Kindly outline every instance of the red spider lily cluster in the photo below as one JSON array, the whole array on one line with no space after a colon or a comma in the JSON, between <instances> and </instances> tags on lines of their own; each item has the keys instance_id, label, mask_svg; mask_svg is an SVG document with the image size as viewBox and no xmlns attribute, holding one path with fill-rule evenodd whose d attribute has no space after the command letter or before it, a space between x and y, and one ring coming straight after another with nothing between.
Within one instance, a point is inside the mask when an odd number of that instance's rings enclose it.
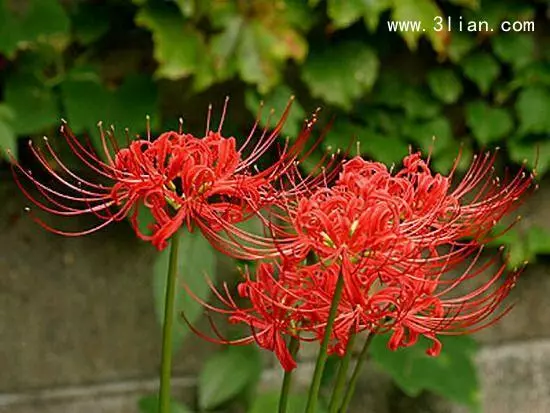
<instances>
[{"instance_id":1,"label":"red spider lily cluster","mask_svg":"<svg viewBox=\"0 0 550 413\"><path fill-rule=\"evenodd\" d=\"M213 325L217 338L205 337L216 342L242 344L253 342L275 353L285 370L291 370L297 365L287 346L290 337L302 341L321 341L329 324L331 305L341 285L341 295L331 331L328 352L344 355L351 336L363 332L391 332L390 349L413 345L421 335L433 341L427 354L436 355L442 350L438 335L469 333L488 326L506 312L500 305L513 286L519 271L509 273L497 258L482 261L482 251L496 222L518 206L533 186L533 175L522 170L500 182L493 168L496 152L475 156L470 168L457 183L452 183L458 159L448 176L432 172L420 153L409 153L398 172L358 156L345 161L335 156L323 158L316 169L322 172L302 177L298 165L319 141L309 144L315 116L307 122L293 144L277 145L277 139L290 109L289 103L280 121L272 128L258 129L258 121L238 149L235 138L220 135L226 106L217 132L208 129L202 139L180 131L163 133L156 139L137 139L120 149L112 131L100 134L104 152L99 157L89 145L79 142L64 123L61 129L71 150L99 181L77 176L60 158L46 139L43 150L31 144L31 152L50 175L53 184L47 185L14 161L13 168L17 183L32 202L45 211L61 216L95 215L101 223L89 229L73 233L53 228L32 213L32 217L46 229L64 235L83 235L128 217L138 236L162 250L176 230L198 227L213 245L230 256L259 261L255 271L244 271L244 279L238 286L239 301L234 298L226 285L222 291L210 286L221 305L203 303L206 308L227 315L230 322L249 326L251 335L235 341L224 340ZM265 227L264 235L253 235L234 225L253 217L258 217ZM140 230L138 208L147 207L154 218L147 234ZM269 150L276 156L276 161L261 171L254 165ZM463 288L474 278L486 280L471 290ZM25 189L24 180L35 185L34 193Z\"/></svg>"},{"instance_id":2,"label":"red spider lily cluster","mask_svg":"<svg viewBox=\"0 0 550 413\"><path fill-rule=\"evenodd\" d=\"M519 271L507 272L505 263L497 263L497 256L483 262L480 258L485 244L491 240L490 233L496 222L519 205L521 197L532 187L533 176L523 171L502 183L494 175L495 154L478 155L461 181L453 189L451 182L455 169L447 176L433 173L418 152L403 159L403 168L395 174L382 164L356 157L343 163L332 185L321 185L297 196L283 199L276 205L278 222L267 222L279 248L279 257L261 262L254 273L245 272L245 279L238 287L238 294L249 301L249 306L239 306L226 289L222 292L213 290L224 308L203 304L211 310L227 314L230 322L248 324L252 335L236 341L227 341L219 337L213 341L240 344L255 341L258 345L275 353L284 369L288 371L297 366L287 346L289 336L302 341L321 341L325 334L338 281L342 281L343 288L332 327L328 352L344 356L350 337L363 331L380 333L391 332L389 347L393 350L415 344L421 335L434 342L426 353L436 357L442 348L437 335L470 333L490 325L506 312L506 308L498 312L500 305L515 283ZM474 289L465 289L468 281L493 271L492 275Z\"/></svg>"},{"instance_id":3,"label":"red spider lily cluster","mask_svg":"<svg viewBox=\"0 0 550 413\"><path fill-rule=\"evenodd\" d=\"M148 131L146 139L127 140L127 147L120 148L113 129L105 132L99 123L103 153L97 154L90 143L81 144L64 121L60 131L70 149L96 179L92 181L74 173L53 149L46 137L43 150L29 141L30 151L49 176L51 183L46 185L12 158L12 168L16 183L31 202L48 213L68 217L92 214L101 221L90 229L72 232L52 227L27 208L34 220L49 231L66 236L79 236L94 232L113 222L128 218L140 238L150 242L160 250L165 248L170 237L184 225L191 231L196 226L220 248L225 248L218 240L220 231L236 234L239 230L233 225L245 220L276 200L278 195L277 186L282 178L294 165L310 135L315 119L306 122L302 131L292 145L279 146L276 142L291 106L290 101L280 120L271 130L267 127L260 130L257 121L242 145L238 149L235 137L222 137L221 131L227 107L226 99L218 131L210 131L210 106L205 137L201 138L182 132L182 120L178 132L165 132L153 141ZM147 234L139 228L139 207L147 207L154 218ZM277 147L277 161L263 170L258 169L255 163L273 147ZM234 251L233 255L246 259L256 259L255 255ZM24 180L30 182L37 191L33 193L27 189Z\"/></svg>"}]
</instances>

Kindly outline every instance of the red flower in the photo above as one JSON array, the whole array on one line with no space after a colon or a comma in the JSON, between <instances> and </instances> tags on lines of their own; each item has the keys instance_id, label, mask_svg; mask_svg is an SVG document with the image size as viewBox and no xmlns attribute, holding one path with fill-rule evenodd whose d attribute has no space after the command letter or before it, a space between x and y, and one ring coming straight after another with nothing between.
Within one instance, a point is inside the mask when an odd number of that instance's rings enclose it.
<instances>
[{"instance_id":1,"label":"red flower","mask_svg":"<svg viewBox=\"0 0 550 413\"><path fill-rule=\"evenodd\" d=\"M253 258L259 253L232 247L232 242L219 235L220 230L241 234L233 224L244 220L257 213L262 206L274 202L277 197L275 188L297 160L311 132L316 117L307 123L293 144L280 148L278 159L264 170L258 170L255 164L274 145L289 112L290 101L281 118L270 133L267 128L260 131L260 135L257 139L257 121L242 146L238 148L234 137L226 138L220 134L227 105L226 101L219 128L216 132L208 130L204 139L180 132L168 132L151 141L149 132L147 139L138 139L120 149L112 133L100 133L104 155L100 156L88 145L84 145L77 140L64 122L61 131L70 149L95 178L88 180L78 175L68 167L45 138L45 152L29 143L32 153L56 185L44 183L14 160L13 167L15 179L26 196L36 205L47 212L63 216L94 215L102 221L90 229L74 232L53 228L33 214L33 218L46 229L62 235L73 236L91 233L113 222L129 217L138 235L163 250L169 238L184 224L190 229L196 224L218 248L241 258ZM138 209L141 204L150 209L154 219L150 235L140 231ZM31 194L20 181L24 177L36 187L41 197ZM258 241L260 248L268 246ZM245 238L250 235L242 233Z\"/></svg>"},{"instance_id":2,"label":"red flower","mask_svg":"<svg viewBox=\"0 0 550 413\"><path fill-rule=\"evenodd\" d=\"M290 280L296 281L297 277L291 274L292 268L286 269L274 263L259 263L253 280L247 270L244 281L238 285L238 292L240 296L249 300L251 305L247 307L238 306L225 285L223 294L210 283L211 291L226 308L220 308L210 305L194 295L192 291L187 290L193 298L198 301L211 311L227 315L231 323L241 323L247 325L252 333L248 336L237 340L229 340L222 337L213 323L210 323L218 337L212 338L197 330L189 323L190 328L202 338L215 343L241 345L256 342L260 347L274 352L285 370L290 371L296 367L296 363L289 351L286 342L286 336L297 337L306 317L298 311L302 298L296 295L292 290L295 285Z\"/></svg>"},{"instance_id":3,"label":"red flower","mask_svg":"<svg viewBox=\"0 0 550 413\"><path fill-rule=\"evenodd\" d=\"M518 206L523 197L533 186L533 176L522 171L502 183L493 176L494 155L487 154L476 158L460 183L453 190L451 182L454 171L448 176L432 173L418 153L404 158L403 169L394 174L381 163L369 162L357 157L343 164L339 177L332 186L319 187L278 205L276 218L286 220L286 226L265 223L283 239L276 239L281 255L279 264L263 264L253 278L248 274L239 288L242 297L249 298L250 306L241 310L232 299L224 299L231 320L248 324L254 332L247 342L254 340L262 347L275 351L285 370L292 367L285 344L288 335L306 341L320 341L324 335L338 278L343 277L344 286L329 344L329 352L344 355L349 337L362 331L391 332L390 349L413 345L421 334L434 342L427 354L437 355L442 347L437 335L471 333L492 324L508 311L500 306L515 283L520 272L507 273L505 264L498 265L492 276L479 284L479 279L494 269L497 258L481 263L480 257L492 226L503 216ZM306 264L305 259L312 252L317 259L315 264ZM468 288L471 280L477 282L476 288ZM459 265L467 267L459 271Z\"/></svg>"}]
</instances>

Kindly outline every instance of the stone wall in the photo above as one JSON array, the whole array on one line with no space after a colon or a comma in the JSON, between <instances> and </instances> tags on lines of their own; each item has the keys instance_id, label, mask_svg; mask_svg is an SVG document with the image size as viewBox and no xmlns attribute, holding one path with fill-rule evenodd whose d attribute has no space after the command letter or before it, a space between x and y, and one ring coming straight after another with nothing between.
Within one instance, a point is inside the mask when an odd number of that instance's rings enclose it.
<instances>
[{"instance_id":1,"label":"stone wall","mask_svg":"<svg viewBox=\"0 0 550 413\"><path fill-rule=\"evenodd\" d=\"M44 232L23 213L24 200L7 177L0 183L0 413L135 413L139 396L155 391L160 339L153 309L151 289L151 268L155 252L150 246L136 240L128 226L123 223L86 237L66 238ZM476 336L483 344L478 360L482 385L485 413L550 412L550 277L547 264L542 259L527 270L514 293L516 308L500 323ZM384 375L369 365L357 394L354 412L392 413L397 412L461 412L466 411L427 393L414 400L406 397ZM175 361L176 389L179 398L194 398L194 375L204 355L216 348L191 336ZM527 223L550 228L550 191L541 190L528 205ZM274 371L265 370L263 386L275 385L281 376ZM300 367L299 377L306 377L311 367L306 364Z\"/></svg>"}]
</instances>

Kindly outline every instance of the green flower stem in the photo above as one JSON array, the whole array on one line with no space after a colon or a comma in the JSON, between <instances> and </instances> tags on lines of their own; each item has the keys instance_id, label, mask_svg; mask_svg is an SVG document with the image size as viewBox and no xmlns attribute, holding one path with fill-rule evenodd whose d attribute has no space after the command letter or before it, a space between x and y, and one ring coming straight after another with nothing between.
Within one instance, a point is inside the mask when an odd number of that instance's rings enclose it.
<instances>
[{"instance_id":1,"label":"green flower stem","mask_svg":"<svg viewBox=\"0 0 550 413\"><path fill-rule=\"evenodd\" d=\"M177 277L177 267L180 231L178 231L171 237L171 245L168 272L166 282L164 316L162 335L162 347L159 400L158 413L170 413L171 386L170 386L172 358L174 309L176 283Z\"/></svg>"},{"instance_id":2,"label":"green flower stem","mask_svg":"<svg viewBox=\"0 0 550 413\"><path fill-rule=\"evenodd\" d=\"M345 413L349 407L349 405L354 394L357 381L358 377L363 365L367 359L368 353L368 349L373 338L375 334L372 331L368 336L358 358L345 394L344 399L342 403L342 407L340 408L339 413Z\"/></svg>"},{"instance_id":3,"label":"green flower stem","mask_svg":"<svg viewBox=\"0 0 550 413\"><path fill-rule=\"evenodd\" d=\"M289 392L290 388L292 375L292 371L285 371L283 380L279 402L279 413L285 413L287 409ZM293 336L289 340L289 351L292 357L295 358L297 354L299 347L299 339Z\"/></svg>"},{"instance_id":4,"label":"green flower stem","mask_svg":"<svg viewBox=\"0 0 550 413\"><path fill-rule=\"evenodd\" d=\"M342 293L344 282L343 276L340 274L337 281L334 293L329 312L329 316L327 322L324 335L316 362L314 374L308 395L308 399L306 409L306 413L317 413L316 406L323 373L328 356L327 350L334 322L337 312L338 305L340 301Z\"/></svg>"},{"instance_id":5,"label":"green flower stem","mask_svg":"<svg viewBox=\"0 0 550 413\"><path fill-rule=\"evenodd\" d=\"M342 402L343 396L343 392L346 384L347 374L352 356L353 350L356 334L352 333L347 343L345 355L342 360L340 364L337 377L336 382L334 386L329 407L329 413L337 413Z\"/></svg>"}]
</instances>

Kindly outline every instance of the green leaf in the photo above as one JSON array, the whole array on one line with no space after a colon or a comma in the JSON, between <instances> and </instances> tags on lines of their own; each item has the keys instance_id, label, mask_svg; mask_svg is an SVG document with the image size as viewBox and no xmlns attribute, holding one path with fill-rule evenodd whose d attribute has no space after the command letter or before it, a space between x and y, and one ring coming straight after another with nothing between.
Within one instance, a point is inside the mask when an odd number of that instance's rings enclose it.
<instances>
[{"instance_id":1,"label":"green leaf","mask_svg":"<svg viewBox=\"0 0 550 413\"><path fill-rule=\"evenodd\" d=\"M413 87L404 81L404 77L396 72L384 71L380 73L380 77L373 89L371 96L372 102L378 104L386 106L390 108L400 108L405 106L405 99L404 95L410 93L409 90Z\"/></svg>"},{"instance_id":2,"label":"green leaf","mask_svg":"<svg viewBox=\"0 0 550 413\"><path fill-rule=\"evenodd\" d=\"M364 131L367 132L361 135L361 152L371 155L376 160L382 162L387 165L390 165L394 163L399 164L403 158L407 153L408 147L407 143L397 136L386 136L380 133Z\"/></svg>"},{"instance_id":3,"label":"green leaf","mask_svg":"<svg viewBox=\"0 0 550 413\"><path fill-rule=\"evenodd\" d=\"M168 8L142 8L136 16L136 23L147 28L152 32L153 40L155 44L154 52L154 56L159 65L155 76L172 80L188 77L196 71L199 55L205 47L201 34L192 27L189 22L185 21L182 16L174 13Z\"/></svg>"},{"instance_id":4,"label":"green leaf","mask_svg":"<svg viewBox=\"0 0 550 413\"><path fill-rule=\"evenodd\" d=\"M336 28L343 28L347 27L360 18L363 13L363 9L362 0L352 0L346 1L332 0L328 0L328 8L327 12L333 23Z\"/></svg>"},{"instance_id":5,"label":"green leaf","mask_svg":"<svg viewBox=\"0 0 550 413\"><path fill-rule=\"evenodd\" d=\"M8 160L10 159L6 151L9 150L13 156L17 159L18 155L17 137L11 125L15 116L14 112L12 111L10 107L3 103L0 103L0 156Z\"/></svg>"},{"instance_id":6,"label":"green leaf","mask_svg":"<svg viewBox=\"0 0 550 413\"><path fill-rule=\"evenodd\" d=\"M139 411L141 413L158 413L158 395L152 395L150 396L146 396L141 398L138 403ZM170 403L170 413L192 413L192 410L183 404L172 399Z\"/></svg>"},{"instance_id":7,"label":"green leaf","mask_svg":"<svg viewBox=\"0 0 550 413\"><path fill-rule=\"evenodd\" d=\"M261 372L261 357L256 347L250 346L244 347L230 347L223 351L213 355L206 362L198 377L198 399L201 410L214 408L235 397L245 390L248 385L255 382L259 379Z\"/></svg>"},{"instance_id":8,"label":"green leaf","mask_svg":"<svg viewBox=\"0 0 550 413\"><path fill-rule=\"evenodd\" d=\"M229 19L220 33L214 35L210 43L210 46L213 57L213 63L217 76L222 79L232 76L237 70L237 62L236 55L240 40L242 28L244 24L244 20L241 15L236 15Z\"/></svg>"},{"instance_id":9,"label":"green leaf","mask_svg":"<svg viewBox=\"0 0 550 413\"><path fill-rule=\"evenodd\" d=\"M426 152L431 148L431 152L435 155L439 154L445 147L449 145L453 138L451 125L449 121L446 117L439 117L428 121L422 122L411 122L406 125L403 134L411 139L419 148Z\"/></svg>"},{"instance_id":10,"label":"green leaf","mask_svg":"<svg viewBox=\"0 0 550 413\"><path fill-rule=\"evenodd\" d=\"M27 47L33 43L38 41L51 43L63 47L67 43L67 39L69 28L69 20L62 6L58 0L0 0L0 52L6 54L9 58L13 57L17 49Z\"/></svg>"},{"instance_id":11,"label":"green leaf","mask_svg":"<svg viewBox=\"0 0 550 413\"><path fill-rule=\"evenodd\" d=\"M405 90L401 93L403 97L402 103L406 113L407 117L415 119L431 119L439 113L441 108L440 104L421 88L410 88Z\"/></svg>"},{"instance_id":12,"label":"green leaf","mask_svg":"<svg viewBox=\"0 0 550 413\"><path fill-rule=\"evenodd\" d=\"M550 132L550 91L546 88L538 86L530 86L521 90L518 96L515 107L519 121L519 132L523 134L532 133L541 133Z\"/></svg>"},{"instance_id":13,"label":"green leaf","mask_svg":"<svg viewBox=\"0 0 550 413\"><path fill-rule=\"evenodd\" d=\"M328 102L349 110L355 100L371 89L377 77L379 68L379 61L374 51L369 47L357 42L342 43L336 47L315 51L311 53L302 69L302 77L314 96L321 98Z\"/></svg>"},{"instance_id":14,"label":"green leaf","mask_svg":"<svg viewBox=\"0 0 550 413\"><path fill-rule=\"evenodd\" d=\"M457 63L463 59L476 45L476 39L470 33L458 32L452 32L450 39L450 43L447 49L447 54L449 58L453 63Z\"/></svg>"},{"instance_id":15,"label":"green leaf","mask_svg":"<svg viewBox=\"0 0 550 413\"><path fill-rule=\"evenodd\" d=\"M243 14L233 2L213 2L208 11L212 25L218 29L218 33L213 36L210 45L217 77L222 80L228 78L237 73L244 82L255 85L261 94L266 94L272 90L280 83L283 69L288 59L292 59L300 63L306 58L308 44L295 26L303 28L304 15L307 11L305 26L311 25L312 16L307 7L296 2L284 4L265 2L260 12L252 18ZM297 18L301 19L299 25L294 22Z\"/></svg>"},{"instance_id":16,"label":"green leaf","mask_svg":"<svg viewBox=\"0 0 550 413\"><path fill-rule=\"evenodd\" d=\"M14 132L22 135L42 132L46 129L56 124L60 119L57 103L56 99L51 89L45 85L37 78L31 74L21 72L14 74L7 79L5 87L5 102L14 111L15 115L12 124Z\"/></svg>"},{"instance_id":17,"label":"green leaf","mask_svg":"<svg viewBox=\"0 0 550 413\"><path fill-rule=\"evenodd\" d=\"M533 35L524 33L507 33L494 36L491 39L493 49L497 57L502 61L511 65L516 69L520 69L526 66L534 60L535 56L535 41Z\"/></svg>"},{"instance_id":18,"label":"green leaf","mask_svg":"<svg viewBox=\"0 0 550 413\"><path fill-rule=\"evenodd\" d=\"M419 31L412 30L408 31L403 31L399 33L404 39L408 47L412 50L416 50L419 38L424 35L428 37L435 50L439 52L443 51L444 45L444 38L441 33L430 29L433 27L434 17L439 16L443 16L443 14L437 5L434 0L393 0L393 6L392 19L398 21L420 21L425 31Z\"/></svg>"},{"instance_id":19,"label":"green leaf","mask_svg":"<svg viewBox=\"0 0 550 413\"><path fill-rule=\"evenodd\" d=\"M293 92L287 85L281 85L272 92L262 98L258 93L248 88L245 93L245 103L248 110L254 115L256 115L262 101L264 102L264 107L261 114L260 123L261 127L267 127L269 117L270 119L269 127L274 127L277 122L280 118L289 100L293 96ZM296 139L301 130L306 114L300 103L294 100L288 117L282 129L282 134L288 136L292 139ZM273 114L269 114L273 108Z\"/></svg>"},{"instance_id":20,"label":"green leaf","mask_svg":"<svg viewBox=\"0 0 550 413\"><path fill-rule=\"evenodd\" d=\"M344 151L348 148L351 148L351 152L355 153L355 145L357 141L361 142L361 145L366 142L365 131L363 126L353 122L351 120L341 117L336 119L331 127L329 132L322 142L323 147L329 152L334 152L338 150ZM364 151L365 149L364 145L359 148Z\"/></svg>"},{"instance_id":21,"label":"green leaf","mask_svg":"<svg viewBox=\"0 0 550 413\"><path fill-rule=\"evenodd\" d=\"M534 62L523 68L517 70L514 77L513 81L516 87L539 85L550 86L550 64L543 62Z\"/></svg>"},{"instance_id":22,"label":"green leaf","mask_svg":"<svg viewBox=\"0 0 550 413\"><path fill-rule=\"evenodd\" d=\"M546 140L535 142L525 142L510 140L507 143L508 150L511 159L519 164L525 162L528 167L532 169L536 167L537 174L540 177L546 173L550 168L550 140L544 139Z\"/></svg>"},{"instance_id":23,"label":"green leaf","mask_svg":"<svg viewBox=\"0 0 550 413\"><path fill-rule=\"evenodd\" d=\"M327 12L329 17L333 22L336 28L344 28L349 26L360 18L364 11L364 0L350 0L346 1L334 0L328 0L328 7Z\"/></svg>"},{"instance_id":24,"label":"green leaf","mask_svg":"<svg viewBox=\"0 0 550 413\"><path fill-rule=\"evenodd\" d=\"M210 2L209 7L205 10L207 11L210 22L215 29L221 30L230 24L230 22L241 16L240 15L240 10L237 3L232 2L218 1Z\"/></svg>"},{"instance_id":25,"label":"green leaf","mask_svg":"<svg viewBox=\"0 0 550 413\"><path fill-rule=\"evenodd\" d=\"M210 288L205 277L213 278L215 274L216 257L213 248L198 230L192 233L186 232L180 236L180 246L176 287L176 298L174 308L175 320L182 320L180 315L183 311L190 324L194 322L202 315L203 306L187 293L185 286L198 298L206 300L210 292ZM166 280L169 263L170 248L166 248L158 256L153 268L153 290L155 302L155 310L159 321L162 325L164 310ZM189 330L183 321L174 325L173 343L175 348L180 346Z\"/></svg>"},{"instance_id":26,"label":"green leaf","mask_svg":"<svg viewBox=\"0 0 550 413\"><path fill-rule=\"evenodd\" d=\"M450 69L435 69L428 74L428 83L434 95L447 104L455 103L462 93L463 89L461 81L455 73Z\"/></svg>"},{"instance_id":27,"label":"green leaf","mask_svg":"<svg viewBox=\"0 0 550 413\"><path fill-rule=\"evenodd\" d=\"M110 19L109 10L105 5L82 3L79 2L75 13L72 17L72 22L74 37L77 41L83 45L88 45L98 40L109 30L110 24Z\"/></svg>"},{"instance_id":28,"label":"green leaf","mask_svg":"<svg viewBox=\"0 0 550 413\"><path fill-rule=\"evenodd\" d=\"M454 4L472 9L478 9L480 5L480 0L450 0L450 2Z\"/></svg>"},{"instance_id":29,"label":"green leaf","mask_svg":"<svg viewBox=\"0 0 550 413\"><path fill-rule=\"evenodd\" d=\"M428 340L422 337L414 346L391 351L387 347L388 335L377 335L371 344L370 352L375 362L393 377L395 381L404 392L410 396L415 397L423 390L430 390L457 402L474 407L479 407L480 400L479 393L479 385L474 360L475 351L477 346L473 339L466 336L450 337L439 337L443 345L441 354L437 357L426 356L425 351L431 344Z\"/></svg>"},{"instance_id":30,"label":"green leaf","mask_svg":"<svg viewBox=\"0 0 550 413\"><path fill-rule=\"evenodd\" d=\"M274 87L279 82L280 76L279 69L270 56L266 56L267 52L262 46L260 40L259 33L262 32L267 35L264 28L258 23L254 23L243 26L241 33L241 39L238 50L238 68L241 78L246 82L258 85L258 90L262 93L266 93Z\"/></svg>"},{"instance_id":31,"label":"green leaf","mask_svg":"<svg viewBox=\"0 0 550 413\"><path fill-rule=\"evenodd\" d=\"M458 141L453 139L441 145L436 139L435 148L437 151L437 156L434 156L432 163L436 170L445 174L449 173L456 160L456 158L460 153L460 158L458 162L457 169L461 172L466 170L469 166L472 160L473 152L470 146L465 143L465 138Z\"/></svg>"},{"instance_id":32,"label":"green leaf","mask_svg":"<svg viewBox=\"0 0 550 413\"><path fill-rule=\"evenodd\" d=\"M373 122L367 127L352 122L352 121L340 118L336 120L328 134L324 139L323 144L330 153L338 149L345 150L349 147L352 154L356 153L355 141L360 143L359 149L362 155L368 155L376 160L386 164L399 163L408 151L408 144L400 138L398 134L381 132L377 129L382 129L381 124L385 121L381 119L368 119Z\"/></svg>"},{"instance_id":33,"label":"green leaf","mask_svg":"<svg viewBox=\"0 0 550 413\"><path fill-rule=\"evenodd\" d=\"M373 32L377 29L379 22L380 16L382 13L390 8L392 4L392 0L363 0L364 14L364 20L366 25L371 32Z\"/></svg>"},{"instance_id":34,"label":"green leaf","mask_svg":"<svg viewBox=\"0 0 550 413\"><path fill-rule=\"evenodd\" d=\"M391 7L392 0L351 0L347 1L333 0L329 0L327 13L336 28L346 28L362 17L363 17L366 25L370 31L375 31L378 25L380 14Z\"/></svg>"},{"instance_id":35,"label":"green leaf","mask_svg":"<svg viewBox=\"0 0 550 413\"><path fill-rule=\"evenodd\" d=\"M462 61L462 66L465 76L476 84L483 94L487 94L489 91L491 86L500 74L500 66L496 60L490 54L479 52L469 56Z\"/></svg>"},{"instance_id":36,"label":"green leaf","mask_svg":"<svg viewBox=\"0 0 550 413\"><path fill-rule=\"evenodd\" d=\"M154 224L155 220L151 212L152 211L140 202L137 207L138 212L137 217L137 224L140 231L145 234L151 235L152 231L149 227Z\"/></svg>"},{"instance_id":37,"label":"green leaf","mask_svg":"<svg viewBox=\"0 0 550 413\"><path fill-rule=\"evenodd\" d=\"M510 133L513 127L513 121L511 116L507 110L503 108L494 108L489 106L486 102L478 100L467 104L466 111L466 121L476 139L483 144L488 144L500 140Z\"/></svg>"},{"instance_id":38,"label":"green leaf","mask_svg":"<svg viewBox=\"0 0 550 413\"><path fill-rule=\"evenodd\" d=\"M550 231L540 227L533 226L528 229L527 233L528 245L534 256L539 254L543 254L547 255L550 254Z\"/></svg>"},{"instance_id":39,"label":"green leaf","mask_svg":"<svg viewBox=\"0 0 550 413\"><path fill-rule=\"evenodd\" d=\"M95 71L79 72L68 77L66 81L61 84L61 94L69 124L75 133L89 132L98 149L100 147L97 123L101 120L106 128L113 124L117 131L116 135L120 144L125 145L126 141L124 129L128 127L132 134L141 132L146 129L146 115L150 115L154 123L158 120L157 111L158 94L156 86L150 77L145 75L129 75L116 90L109 90L104 87Z\"/></svg>"},{"instance_id":40,"label":"green leaf","mask_svg":"<svg viewBox=\"0 0 550 413\"><path fill-rule=\"evenodd\" d=\"M299 1L287 1L282 9L282 20L286 21L290 25L303 33L309 32L312 27L319 23L324 16L317 10L313 10L307 3L306 1L301 2Z\"/></svg>"},{"instance_id":41,"label":"green leaf","mask_svg":"<svg viewBox=\"0 0 550 413\"><path fill-rule=\"evenodd\" d=\"M515 269L521 266L526 261L532 259L534 255L529 246L527 237L521 232L517 226L507 229L507 225L503 224L497 224L492 231L493 236L498 237L487 244L493 246L505 246L505 255L507 258L507 264L509 269Z\"/></svg>"},{"instance_id":42,"label":"green leaf","mask_svg":"<svg viewBox=\"0 0 550 413\"><path fill-rule=\"evenodd\" d=\"M519 21L528 21L534 19L534 7L526 2L519 0L512 0L507 3L506 7L502 7L502 3L498 2L484 1L481 2L481 7L475 11L469 10L464 10L464 21L487 21L490 28L492 28L496 31L502 21L506 20L510 22ZM503 32L498 34L499 36L507 33Z\"/></svg>"},{"instance_id":43,"label":"green leaf","mask_svg":"<svg viewBox=\"0 0 550 413\"><path fill-rule=\"evenodd\" d=\"M323 373L321 379L321 389L330 389L334 382L341 363L341 358L337 355L333 354L328 356Z\"/></svg>"},{"instance_id":44,"label":"green leaf","mask_svg":"<svg viewBox=\"0 0 550 413\"><path fill-rule=\"evenodd\" d=\"M537 255L545 255L550 254L550 232L543 228L532 226L526 228L520 225L516 225L510 229L507 229L508 226L504 224L497 224L492 231L493 236L499 236L488 244L494 246L504 245L506 248L506 253L508 257L508 267L512 269L520 267L526 262L535 262Z\"/></svg>"},{"instance_id":45,"label":"green leaf","mask_svg":"<svg viewBox=\"0 0 550 413\"><path fill-rule=\"evenodd\" d=\"M15 118L16 116L14 112L7 104L0 102L0 120L2 120L8 122L12 122Z\"/></svg>"},{"instance_id":46,"label":"green leaf","mask_svg":"<svg viewBox=\"0 0 550 413\"><path fill-rule=\"evenodd\" d=\"M237 52L238 64L238 70L242 79L246 82L257 85L259 92L263 94L271 90L280 82L283 65L289 58L301 63L307 53L307 44L300 34L285 22L280 15L274 15L273 21L266 21L256 20L250 21L241 28L240 35L240 41Z\"/></svg>"},{"instance_id":47,"label":"green leaf","mask_svg":"<svg viewBox=\"0 0 550 413\"><path fill-rule=\"evenodd\" d=\"M196 12L195 1L193 0L173 0L175 1L184 17L191 17Z\"/></svg>"},{"instance_id":48,"label":"green leaf","mask_svg":"<svg viewBox=\"0 0 550 413\"><path fill-rule=\"evenodd\" d=\"M279 397L281 393L274 391L272 392L260 393L254 400L253 404L248 411L248 413L261 413L274 412L278 411ZM307 395L303 394L289 394L287 413L301 413L305 411L307 400ZM317 408L317 413L328 413L326 408L321 402Z\"/></svg>"},{"instance_id":49,"label":"green leaf","mask_svg":"<svg viewBox=\"0 0 550 413\"><path fill-rule=\"evenodd\" d=\"M369 110L367 107L368 112L368 116L366 120L367 125L376 131L381 133L386 136L401 136L403 131L403 124L407 122L407 119L403 113L383 110Z\"/></svg>"}]
</instances>

